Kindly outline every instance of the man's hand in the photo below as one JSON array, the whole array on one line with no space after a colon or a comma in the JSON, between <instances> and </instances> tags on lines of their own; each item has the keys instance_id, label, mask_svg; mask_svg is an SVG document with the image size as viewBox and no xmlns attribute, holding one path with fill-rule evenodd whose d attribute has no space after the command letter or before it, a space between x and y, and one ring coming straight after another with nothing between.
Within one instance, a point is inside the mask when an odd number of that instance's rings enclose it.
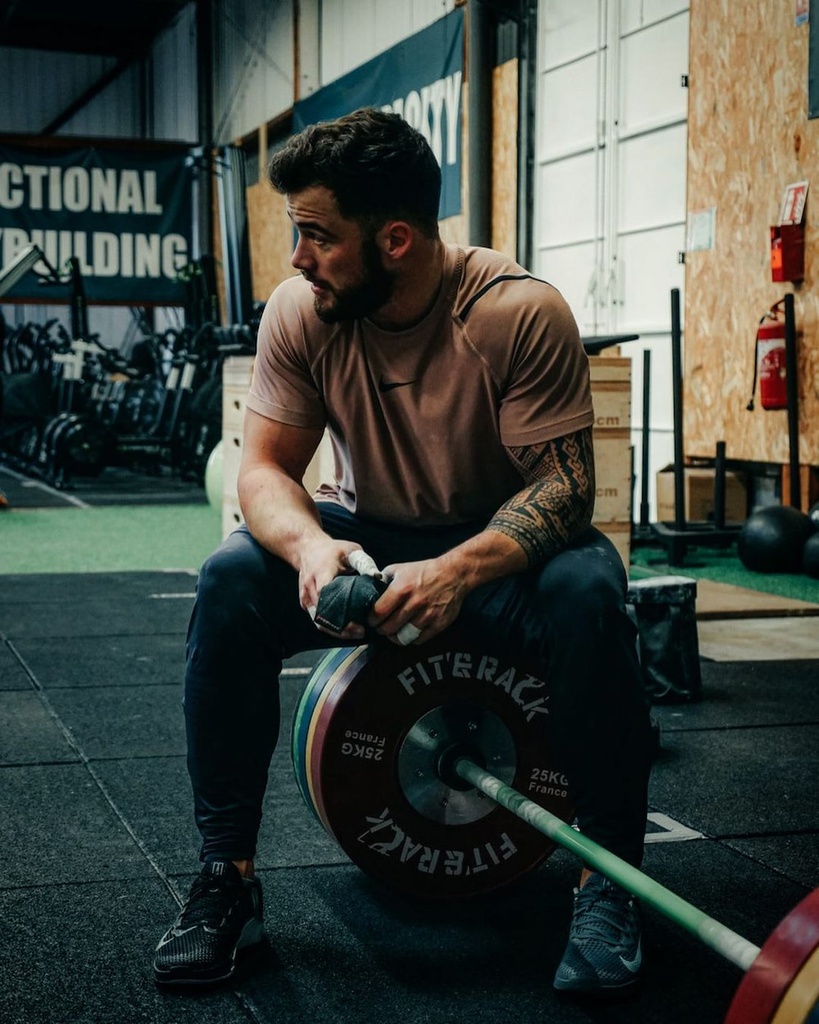
<instances>
[{"instance_id":1,"label":"man's hand","mask_svg":"<svg viewBox=\"0 0 819 1024\"><path fill-rule=\"evenodd\" d=\"M424 643L448 627L457 617L469 588L444 557L426 560L388 565L383 571L390 584L370 613L369 624L396 644ZM406 626L414 627L418 632L413 638L413 631Z\"/></svg>"},{"instance_id":2,"label":"man's hand","mask_svg":"<svg viewBox=\"0 0 819 1024\"><path fill-rule=\"evenodd\" d=\"M320 540L314 540L303 552L300 563L299 580L299 598L302 607L314 618L318 601L319 593L324 586L341 574L353 572L347 557L354 551L360 551L360 544L353 542L324 537ZM349 623L341 633L335 633L317 624L317 628L330 635L346 639L362 639L366 631L361 624Z\"/></svg>"}]
</instances>

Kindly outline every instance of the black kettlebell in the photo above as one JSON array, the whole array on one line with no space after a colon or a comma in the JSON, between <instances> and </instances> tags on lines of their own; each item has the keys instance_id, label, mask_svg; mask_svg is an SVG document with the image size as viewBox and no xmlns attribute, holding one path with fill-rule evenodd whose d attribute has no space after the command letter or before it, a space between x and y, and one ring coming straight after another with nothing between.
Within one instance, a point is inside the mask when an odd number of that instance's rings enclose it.
<instances>
[{"instance_id":1,"label":"black kettlebell","mask_svg":"<svg viewBox=\"0 0 819 1024\"><path fill-rule=\"evenodd\" d=\"M762 573L798 573L802 571L803 551L807 540L814 528L807 514L798 509L787 506L770 506L754 511L741 527L737 545L737 552L741 562L748 569Z\"/></svg>"},{"instance_id":2,"label":"black kettlebell","mask_svg":"<svg viewBox=\"0 0 819 1024\"><path fill-rule=\"evenodd\" d=\"M808 511L808 516L814 530L819 530L819 502L814 503Z\"/></svg>"}]
</instances>

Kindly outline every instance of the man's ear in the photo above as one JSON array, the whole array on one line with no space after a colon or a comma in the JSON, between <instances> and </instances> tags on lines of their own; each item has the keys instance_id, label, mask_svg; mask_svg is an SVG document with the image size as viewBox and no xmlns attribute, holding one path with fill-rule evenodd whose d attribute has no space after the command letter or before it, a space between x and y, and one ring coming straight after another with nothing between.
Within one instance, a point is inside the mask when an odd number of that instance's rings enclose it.
<instances>
[{"instance_id":1,"label":"man's ear","mask_svg":"<svg viewBox=\"0 0 819 1024\"><path fill-rule=\"evenodd\" d=\"M386 222L378 232L376 236L376 243L387 261L395 261L404 258L411 250L414 240L414 230L407 222L397 220Z\"/></svg>"}]
</instances>

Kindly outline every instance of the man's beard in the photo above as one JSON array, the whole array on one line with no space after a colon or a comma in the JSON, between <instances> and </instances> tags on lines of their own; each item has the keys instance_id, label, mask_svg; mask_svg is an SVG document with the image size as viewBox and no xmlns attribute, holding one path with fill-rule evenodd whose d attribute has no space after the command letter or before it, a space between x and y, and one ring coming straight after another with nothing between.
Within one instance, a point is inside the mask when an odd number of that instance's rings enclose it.
<instances>
[{"instance_id":1,"label":"man's beard","mask_svg":"<svg viewBox=\"0 0 819 1024\"><path fill-rule=\"evenodd\" d=\"M394 278L382 265L377 245L372 237L367 237L362 240L361 253L363 271L361 280L358 284L333 292L329 305L317 295L314 300L314 308L317 315L324 323L331 324L346 320L365 318L385 304L391 296L394 288Z\"/></svg>"}]
</instances>

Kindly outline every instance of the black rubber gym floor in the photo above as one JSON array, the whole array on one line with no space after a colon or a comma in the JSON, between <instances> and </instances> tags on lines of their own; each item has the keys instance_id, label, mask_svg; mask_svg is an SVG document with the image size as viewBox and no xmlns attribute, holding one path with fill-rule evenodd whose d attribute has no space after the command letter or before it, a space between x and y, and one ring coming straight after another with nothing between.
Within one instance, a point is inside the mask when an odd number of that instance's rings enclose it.
<instances>
[{"instance_id":1,"label":"black rubber gym floor","mask_svg":"<svg viewBox=\"0 0 819 1024\"><path fill-rule=\"evenodd\" d=\"M181 688L184 636L195 579L185 572L0 577L0 900L0 1019L7 1024L248 1024L394 1023L411 1024L637 1022L715 1024L723 1019L742 973L654 911L646 912L646 981L637 998L605 1007L580 1005L556 997L550 982L563 948L578 864L561 850L516 885L467 903L425 905L379 887L350 864L301 803L289 760L289 719L316 655L293 660L285 677L282 737L271 772L258 865L265 889L268 943L251 956L234 986L196 996L160 993L151 982L152 951L198 867L184 752ZM760 946L780 919L819 882L819 661L705 663L703 702L654 709L663 727L662 749L651 783L652 818L644 866L647 873Z\"/></svg>"},{"instance_id":2,"label":"black rubber gym floor","mask_svg":"<svg viewBox=\"0 0 819 1024\"><path fill-rule=\"evenodd\" d=\"M123 467L105 467L99 475L94 477L74 477L65 487L57 488L47 481L20 472L0 462L0 493L4 494L9 504L15 509L36 508L98 507L114 505L173 504L204 504L207 500L203 485L196 480L182 479L176 474L150 475L133 471Z\"/></svg>"}]
</instances>

